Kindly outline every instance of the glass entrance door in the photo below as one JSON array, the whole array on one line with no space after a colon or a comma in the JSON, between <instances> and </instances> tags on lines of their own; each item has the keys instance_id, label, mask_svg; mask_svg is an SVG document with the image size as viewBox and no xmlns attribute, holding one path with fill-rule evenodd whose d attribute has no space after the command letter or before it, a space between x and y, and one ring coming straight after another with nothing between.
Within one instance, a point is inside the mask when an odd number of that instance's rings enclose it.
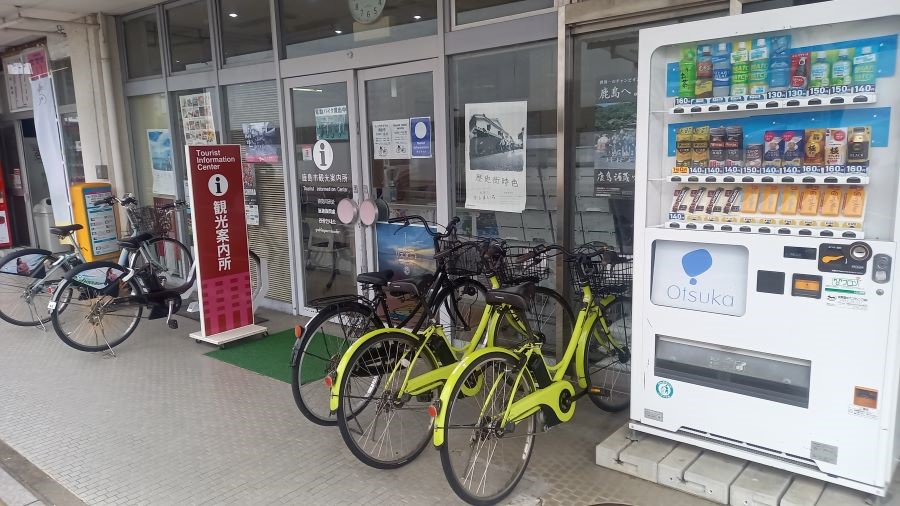
<instances>
[{"instance_id":1,"label":"glass entrance door","mask_svg":"<svg viewBox=\"0 0 900 506\"><path fill-rule=\"evenodd\" d=\"M311 308L315 299L358 292L356 273L378 269L395 269L395 279L433 268L431 242L427 243L429 251L422 249L422 230L411 227L397 235L397 227L386 222L391 216L420 215L431 221L447 222L446 183L440 185L441 173L446 181L445 150L442 128L435 131L435 111L443 111L435 106L435 62L427 61L354 72L350 71L285 80L285 94L289 99L288 122L291 126L293 180L296 223L294 234L299 258L294 261L298 271L300 308ZM350 199L359 210L351 223L345 225L339 218L338 207L344 199ZM378 217L375 224L361 218L369 209Z\"/></svg>"},{"instance_id":2,"label":"glass entrance door","mask_svg":"<svg viewBox=\"0 0 900 506\"><path fill-rule=\"evenodd\" d=\"M288 123L291 127L291 164L293 171L295 213L297 217L294 233L296 249L300 254L294 264L299 273L301 306L310 306L313 300L338 294L356 293L357 259L366 258L361 253L362 236L359 228L353 224L343 224L337 218L337 204L345 198L358 199L360 194L358 163L358 145L356 125L355 89L352 73L346 72L313 77L285 80L285 94L289 99Z\"/></svg>"},{"instance_id":3,"label":"glass entrance door","mask_svg":"<svg viewBox=\"0 0 900 506\"><path fill-rule=\"evenodd\" d=\"M446 198L439 199L438 182L438 164L445 175L444 157L437 155L440 136L435 135L435 125L444 125L435 121L435 94L434 62L426 61L361 71L358 75L358 92L360 99L360 120L363 132L361 149L365 181L363 198L375 202L379 212L376 224L367 230L368 260L371 269L393 269L396 279L433 271L433 242L420 226L405 227L387 223L388 218L413 215L423 216L428 222L447 223Z\"/></svg>"}]
</instances>

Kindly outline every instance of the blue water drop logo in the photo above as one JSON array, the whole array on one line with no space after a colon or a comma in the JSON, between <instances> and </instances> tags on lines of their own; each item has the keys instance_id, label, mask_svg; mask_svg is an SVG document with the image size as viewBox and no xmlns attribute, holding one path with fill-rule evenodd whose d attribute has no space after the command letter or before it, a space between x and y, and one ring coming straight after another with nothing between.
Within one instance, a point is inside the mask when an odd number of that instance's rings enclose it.
<instances>
[{"instance_id":1,"label":"blue water drop logo","mask_svg":"<svg viewBox=\"0 0 900 506\"><path fill-rule=\"evenodd\" d=\"M682 258L682 266L684 271L690 278L690 285L696 285L697 281L696 277L709 270L712 265L712 257L708 250L704 249L699 249L686 253Z\"/></svg>"}]
</instances>

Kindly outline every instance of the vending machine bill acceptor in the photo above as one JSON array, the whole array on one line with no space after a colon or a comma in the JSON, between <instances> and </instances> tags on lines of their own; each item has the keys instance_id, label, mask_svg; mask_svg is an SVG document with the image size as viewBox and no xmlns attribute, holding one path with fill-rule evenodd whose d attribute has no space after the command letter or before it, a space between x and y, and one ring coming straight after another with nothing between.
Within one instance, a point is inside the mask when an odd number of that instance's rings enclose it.
<instances>
[{"instance_id":1,"label":"vending machine bill acceptor","mask_svg":"<svg viewBox=\"0 0 900 506\"><path fill-rule=\"evenodd\" d=\"M835 1L646 29L640 32L635 248L634 325L631 422L632 429L883 496L898 460L898 389L900 382L900 296L894 290L900 228L897 199L900 192L900 76L898 66L900 3L895 0Z\"/></svg>"}]
</instances>

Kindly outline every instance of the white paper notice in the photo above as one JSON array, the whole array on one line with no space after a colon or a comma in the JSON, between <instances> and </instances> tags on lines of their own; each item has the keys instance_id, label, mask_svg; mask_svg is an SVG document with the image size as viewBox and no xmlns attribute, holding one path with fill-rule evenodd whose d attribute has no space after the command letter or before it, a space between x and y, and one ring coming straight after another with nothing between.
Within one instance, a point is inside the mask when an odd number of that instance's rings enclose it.
<instances>
[{"instance_id":1,"label":"white paper notice","mask_svg":"<svg viewBox=\"0 0 900 506\"><path fill-rule=\"evenodd\" d=\"M398 120L372 121L374 152L374 159L410 159L410 147L411 143L409 119L396 119Z\"/></svg>"},{"instance_id":2,"label":"white paper notice","mask_svg":"<svg viewBox=\"0 0 900 506\"><path fill-rule=\"evenodd\" d=\"M520 213L524 210L526 202L527 101L516 102L475 103L465 105L465 116L468 127L465 148L466 197L465 208Z\"/></svg>"}]
</instances>

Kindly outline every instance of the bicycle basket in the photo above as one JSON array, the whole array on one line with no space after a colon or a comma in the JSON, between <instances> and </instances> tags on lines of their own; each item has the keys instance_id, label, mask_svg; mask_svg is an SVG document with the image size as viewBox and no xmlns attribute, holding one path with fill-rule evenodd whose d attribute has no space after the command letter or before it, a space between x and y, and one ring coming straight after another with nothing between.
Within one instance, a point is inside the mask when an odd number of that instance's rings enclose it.
<instances>
[{"instance_id":1,"label":"bicycle basket","mask_svg":"<svg viewBox=\"0 0 900 506\"><path fill-rule=\"evenodd\" d=\"M585 262L573 261L568 262L573 283L577 292L584 286L589 286L595 297L614 296L624 297L630 295L633 277L633 256L612 253L612 263L606 263L599 257Z\"/></svg>"},{"instance_id":2,"label":"bicycle basket","mask_svg":"<svg viewBox=\"0 0 900 506\"><path fill-rule=\"evenodd\" d=\"M503 248L504 254L501 260L493 265L493 270L498 277L502 285L506 286L519 284L530 281L536 283L549 278L551 273L546 255L539 255L533 259L521 262L515 261L519 256L533 251L534 247L520 246L507 246Z\"/></svg>"},{"instance_id":3,"label":"bicycle basket","mask_svg":"<svg viewBox=\"0 0 900 506\"><path fill-rule=\"evenodd\" d=\"M452 253L440 260L445 268L448 274L458 276L474 276L483 273L482 256L482 247L483 241L455 237L444 238L439 240L439 244L440 252L448 251L452 250Z\"/></svg>"},{"instance_id":4,"label":"bicycle basket","mask_svg":"<svg viewBox=\"0 0 900 506\"><path fill-rule=\"evenodd\" d=\"M173 225L172 220L165 210L152 206L138 207L128 208L128 213L136 233L142 234L149 233L158 237L167 236Z\"/></svg>"}]
</instances>

